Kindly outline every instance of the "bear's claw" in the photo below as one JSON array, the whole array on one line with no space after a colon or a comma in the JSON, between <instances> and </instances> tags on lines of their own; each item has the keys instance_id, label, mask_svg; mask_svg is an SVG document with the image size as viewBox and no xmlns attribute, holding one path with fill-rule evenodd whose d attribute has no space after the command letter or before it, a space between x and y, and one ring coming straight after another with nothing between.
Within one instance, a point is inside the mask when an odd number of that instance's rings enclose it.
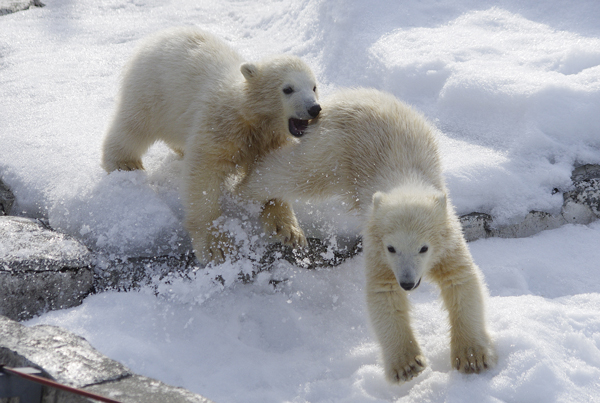
<instances>
[{"instance_id":1,"label":"bear's claw","mask_svg":"<svg viewBox=\"0 0 600 403\"><path fill-rule=\"evenodd\" d=\"M495 365L495 356L491 350L485 347L470 347L468 348L464 348L458 353L453 354L454 368L463 373L469 374L472 373L479 373Z\"/></svg>"},{"instance_id":2,"label":"bear's claw","mask_svg":"<svg viewBox=\"0 0 600 403\"><path fill-rule=\"evenodd\" d=\"M278 225L275 230L272 234L272 237L279 239L284 245L290 246L294 248L303 248L307 246L307 241L303 232L300 228L290 225L280 226Z\"/></svg>"},{"instance_id":3,"label":"bear's claw","mask_svg":"<svg viewBox=\"0 0 600 403\"><path fill-rule=\"evenodd\" d=\"M119 161L111 164L105 163L105 168L110 172L114 170L124 171L145 170L141 160L129 160L127 161Z\"/></svg>"},{"instance_id":4,"label":"bear's claw","mask_svg":"<svg viewBox=\"0 0 600 403\"><path fill-rule=\"evenodd\" d=\"M387 376L390 381L395 383L406 382L412 379L420 374L426 367L426 362L425 358L421 355L417 355L406 363L395 366L387 371Z\"/></svg>"}]
</instances>

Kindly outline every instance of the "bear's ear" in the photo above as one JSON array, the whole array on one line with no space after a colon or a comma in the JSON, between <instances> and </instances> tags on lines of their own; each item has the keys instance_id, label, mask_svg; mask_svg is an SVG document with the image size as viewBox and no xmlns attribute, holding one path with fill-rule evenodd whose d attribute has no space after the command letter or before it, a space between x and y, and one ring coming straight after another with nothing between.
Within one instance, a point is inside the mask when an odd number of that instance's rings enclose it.
<instances>
[{"instance_id":1,"label":"bear's ear","mask_svg":"<svg viewBox=\"0 0 600 403\"><path fill-rule=\"evenodd\" d=\"M385 196L384 193L380 192L376 192L373 196L372 200L373 204L373 209L376 210L377 210L382 203L384 199Z\"/></svg>"},{"instance_id":2,"label":"bear's ear","mask_svg":"<svg viewBox=\"0 0 600 403\"><path fill-rule=\"evenodd\" d=\"M257 66L251 63L243 63L240 68L241 73L242 73L246 80L250 80L255 77L256 77L258 73L258 69Z\"/></svg>"}]
</instances>

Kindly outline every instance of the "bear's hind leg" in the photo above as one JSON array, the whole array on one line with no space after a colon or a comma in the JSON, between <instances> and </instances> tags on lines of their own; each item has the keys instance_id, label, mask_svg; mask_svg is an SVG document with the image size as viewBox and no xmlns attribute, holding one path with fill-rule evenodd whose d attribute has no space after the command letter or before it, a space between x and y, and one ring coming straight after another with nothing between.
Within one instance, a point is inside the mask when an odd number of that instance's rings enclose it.
<instances>
[{"instance_id":1,"label":"bear's hind leg","mask_svg":"<svg viewBox=\"0 0 600 403\"><path fill-rule=\"evenodd\" d=\"M131 128L130 125L123 123L121 117L117 116L114 121L104 141L102 155L102 167L108 172L119 170L127 171L144 169L141 157L156 140L136 128Z\"/></svg>"},{"instance_id":2,"label":"bear's hind leg","mask_svg":"<svg viewBox=\"0 0 600 403\"><path fill-rule=\"evenodd\" d=\"M222 263L227 256L235 252L233 239L213 223L222 215L220 201L226 176L236 167L231 164L223 164L215 155L203 151L204 142L198 141L191 146L184 158L185 202L187 204L185 225L190 235L196 256L204 265L210 262Z\"/></svg>"}]
</instances>

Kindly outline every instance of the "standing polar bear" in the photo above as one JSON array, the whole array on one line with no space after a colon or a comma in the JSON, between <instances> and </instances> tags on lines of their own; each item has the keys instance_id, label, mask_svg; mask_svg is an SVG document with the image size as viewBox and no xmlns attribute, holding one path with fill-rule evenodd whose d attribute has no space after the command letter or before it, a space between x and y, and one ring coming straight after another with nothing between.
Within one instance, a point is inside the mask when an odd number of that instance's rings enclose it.
<instances>
[{"instance_id":1,"label":"standing polar bear","mask_svg":"<svg viewBox=\"0 0 600 403\"><path fill-rule=\"evenodd\" d=\"M484 309L485 288L480 271L473 261L463 236L459 220L447 196L436 141L431 127L423 117L392 96L375 90L356 89L341 91L323 103L323 112L307 130L301 143L277 150L265 157L245 179L238 190L242 196L263 201L274 198L293 200L297 198L320 199L333 196L341 197L351 208L359 211L363 217L363 239L366 267L366 289L368 310L375 333L381 345L386 376L392 382L408 381L425 369L426 362L410 326L407 292L416 289L425 275L437 283L449 315L451 330L451 364L464 373L478 372L495 364L495 353L486 328Z\"/></svg>"},{"instance_id":2,"label":"standing polar bear","mask_svg":"<svg viewBox=\"0 0 600 403\"><path fill-rule=\"evenodd\" d=\"M233 175L243 176L260 157L302 136L310 120L316 117L321 109L317 101L316 81L309 67L298 58L291 56L277 56L258 63L247 63L223 41L196 28L187 27L166 30L148 38L140 46L126 68L114 118L104 141L102 163L106 171L143 169L141 157L155 141L161 140L184 157L184 200L186 207L186 227L190 234L197 257L201 262L222 261L231 250L233 244L228 235L217 228L214 221L222 215L219 200L227 178ZM290 205L280 200L269 200L261 213L265 229L287 245L304 246L307 242Z\"/></svg>"}]
</instances>

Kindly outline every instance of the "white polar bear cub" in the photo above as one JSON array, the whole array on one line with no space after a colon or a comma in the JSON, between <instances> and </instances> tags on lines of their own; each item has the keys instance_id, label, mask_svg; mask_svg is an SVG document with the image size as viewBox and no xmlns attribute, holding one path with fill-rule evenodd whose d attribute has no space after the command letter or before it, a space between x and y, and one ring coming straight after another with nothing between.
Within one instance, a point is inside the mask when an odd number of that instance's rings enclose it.
<instances>
[{"instance_id":1,"label":"white polar bear cub","mask_svg":"<svg viewBox=\"0 0 600 403\"><path fill-rule=\"evenodd\" d=\"M486 290L478 267L474 264L462 233L460 222L447 196L436 140L432 128L422 116L392 96L375 90L357 89L341 91L323 103L323 112L307 130L302 142L275 151L263 159L238 189L242 196L259 200L278 198L293 200L297 198L320 199L333 196L341 197L350 207L359 211L364 218L363 237L367 279L366 288L368 310L374 331L381 345L386 376L392 382L408 381L425 368L426 362L410 326L407 292L416 289L424 275L437 283L449 315L451 330L451 365L462 372L476 373L495 364L495 352L486 328L484 305Z\"/></svg>"},{"instance_id":2,"label":"white polar bear cub","mask_svg":"<svg viewBox=\"0 0 600 403\"><path fill-rule=\"evenodd\" d=\"M302 136L310 120L316 117L321 109L317 101L316 81L309 67L298 58L291 56L277 56L258 63L247 63L223 41L197 28L186 27L166 30L144 40L126 68L114 118L106 136L103 148L102 164L106 171L143 169L141 157L155 141L161 140L184 157L184 200L186 204L186 224L198 259L203 262L222 261L233 245L229 237L215 226L214 221L222 215L219 201L226 179L232 175L243 176L261 156ZM268 231L286 244L304 246L306 241L289 204L278 200L269 200L262 213L263 223Z\"/></svg>"}]
</instances>

